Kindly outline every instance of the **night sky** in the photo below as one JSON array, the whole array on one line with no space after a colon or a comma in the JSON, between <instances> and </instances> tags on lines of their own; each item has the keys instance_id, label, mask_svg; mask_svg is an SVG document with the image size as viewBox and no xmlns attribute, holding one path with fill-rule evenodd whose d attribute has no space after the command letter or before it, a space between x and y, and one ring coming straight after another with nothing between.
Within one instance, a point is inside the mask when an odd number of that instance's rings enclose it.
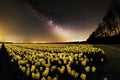
<instances>
[{"instance_id":1,"label":"night sky","mask_svg":"<svg viewBox=\"0 0 120 80\"><path fill-rule=\"evenodd\" d=\"M96 29L98 24L102 19L108 10L111 1L109 0L0 0L0 41L4 41L23 42L54 42L73 41L83 41L87 39L92 32Z\"/></svg>"}]
</instances>

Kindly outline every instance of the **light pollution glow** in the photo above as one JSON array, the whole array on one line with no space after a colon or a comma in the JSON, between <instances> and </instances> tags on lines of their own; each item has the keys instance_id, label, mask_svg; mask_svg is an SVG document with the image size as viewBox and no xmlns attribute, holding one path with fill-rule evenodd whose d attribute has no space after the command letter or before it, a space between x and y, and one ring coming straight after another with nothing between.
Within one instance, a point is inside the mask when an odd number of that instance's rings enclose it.
<instances>
[{"instance_id":1,"label":"light pollution glow","mask_svg":"<svg viewBox=\"0 0 120 80\"><path fill-rule=\"evenodd\" d=\"M76 32L76 31L65 28L59 25L56 25L51 19L48 23L52 30L54 34L57 34L55 35L60 37L58 38L60 38L67 42L72 41L82 41L86 39L83 38L82 40L80 37L80 32Z\"/></svg>"},{"instance_id":2,"label":"light pollution glow","mask_svg":"<svg viewBox=\"0 0 120 80\"><path fill-rule=\"evenodd\" d=\"M53 41L55 40L51 41L47 40L41 40L38 38L34 38L32 37L28 39L30 43L31 42L34 43L41 42L39 43L52 42L59 42L59 41L62 42L77 41L81 41L85 40L83 36L83 38L80 38L80 33L75 31L76 30L73 30L67 29L59 25L57 25L51 20L49 20L48 23L50 29L53 33L58 39L58 41ZM19 35L20 36L15 35L15 33L13 34L9 34L4 31L7 29L3 28L8 25L0 25L0 41L7 42L21 42L19 43L25 42L24 39L25 41L24 37L23 37Z\"/></svg>"},{"instance_id":3,"label":"light pollution glow","mask_svg":"<svg viewBox=\"0 0 120 80\"><path fill-rule=\"evenodd\" d=\"M12 3L13 7L16 6L16 9L19 9L21 10L21 13L18 14L17 19L18 20L16 23L16 17L11 20L12 19L8 19L8 21L4 20L4 18L1 18L0 21L0 41L11 42L33 42L35 43L40 42L44 43L45 42L62 42L79 41L85 41L88 37L89 35L92 31L91 32L86 30L81 29L80 31L80 29L78 30L77 28L73 28L69 27L71 25L60 25L59 23L59 25L52 20L49 20L48 17L44 16L43 14L39 13L29 5L24 5L24 10L19 7L20 8L17 8L17 5L13 4ZM24 22L27 21L29 22L27 23L26 24L21 26L22 25L16 24L19 22ZM35 25L30 25L32 24L30 20L26 18L34 19L36 22L34 23ZM12 11L12 9L9 13L9 16L16 14L16 16L18 12L17 12L13 14L10 12L15 12L14 10ZM21 16L22 17L26 19L23 21L19 21L19 17L21 20ZM28 17L25 16L27 15L23 15L27 12L26 11L28 12ZM38 22L39 23L43 23L45 26L38 24L37 23ZM26 25L29 25L32 27L26 27ZM38 25L36 27L36 25L36 23ZM41 35L44 34L46 35ZM11 24L8 24L9 23ZM30 33L32 34L29 34Z\"/></svg>"}]
</instances>

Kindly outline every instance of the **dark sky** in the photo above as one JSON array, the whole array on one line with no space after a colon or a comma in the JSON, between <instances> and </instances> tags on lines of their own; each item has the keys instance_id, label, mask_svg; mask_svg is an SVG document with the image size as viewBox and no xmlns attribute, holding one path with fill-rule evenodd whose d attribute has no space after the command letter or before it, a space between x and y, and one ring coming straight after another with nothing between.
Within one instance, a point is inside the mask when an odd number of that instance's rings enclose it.
<instances>
[{"instance_id":1,"label":"dark sky","mask_svg":"<svg viewBox=\"0 0 120 80\"><path fill-rule=\"evenodd\" d=\"M86 40L92 32L93 31L96 29L98 24L102 19L106 13L108 9L109 3L110 5L110 0L1 0L0 3L0 41L6 41L25 42L48 42L67 41L77 41Z\"/></svg>"}]
</instances>

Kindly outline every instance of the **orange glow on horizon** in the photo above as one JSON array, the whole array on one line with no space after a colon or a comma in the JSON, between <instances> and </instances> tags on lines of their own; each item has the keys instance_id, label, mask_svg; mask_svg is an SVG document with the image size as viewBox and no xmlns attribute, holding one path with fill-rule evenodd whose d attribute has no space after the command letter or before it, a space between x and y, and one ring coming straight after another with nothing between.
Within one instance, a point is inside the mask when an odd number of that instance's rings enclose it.
<instances>
[{"instance_id":1,"label":"orange glow on horizon","mask_svg":"<svg viewBox=\"0 0 120 80\"><path fill-rule=\"evenodd\" d=\"M54 25L56 26L51 28L53 32L53 36L54 35L56 36L53 38L47 38L47 36L42 37L44 38L40 37L35 36L37 37L35 37L31 36L33 37L28 37L28 38L21 35L15 34L16 33L8 30L10 29L4 29L9 25L5 25L1 23L0 24L0 42L7 42L22 43L45 43L60 42L69 42L80 41L78 42L83 41L84 41L84 36L80 37L80 33L78 31L67 29L57 25Z\"/></svg>"},{"instance_id":2,"label":"orange glow on horizon","mask_svg":"<svg viewBox=\"0 0 120 80\"><path fill-rule=\"evenodd\" d=\"M5 26L0 23L0 41L4 41L4 36L5 38L4 33L4 28L3 30L4 27Z\"/></svg>"}]
</instances>

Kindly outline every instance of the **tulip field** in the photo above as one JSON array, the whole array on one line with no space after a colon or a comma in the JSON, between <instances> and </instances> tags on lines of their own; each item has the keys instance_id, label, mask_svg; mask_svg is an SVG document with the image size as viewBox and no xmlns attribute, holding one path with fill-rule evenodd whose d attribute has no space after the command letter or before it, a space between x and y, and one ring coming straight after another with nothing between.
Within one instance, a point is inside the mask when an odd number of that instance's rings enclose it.
<instances>
[{"instance_id":1,"label":"tulip field","mask_svg":"<svg viewBox=\"0 0 120 80\"><path fill-rule=\"evenodd\" d=\"M17 63L19 68L26 77L25 79L36 80L90 80L94 79L94 75L96 74L98 68L97 68L96 64L100 64L104 63L105 59L105 53L102 49L94 47L93 45L87 44L5 44L6 49L9 54L11 61L11 63Z\"/></svg>"}]
</instances>

